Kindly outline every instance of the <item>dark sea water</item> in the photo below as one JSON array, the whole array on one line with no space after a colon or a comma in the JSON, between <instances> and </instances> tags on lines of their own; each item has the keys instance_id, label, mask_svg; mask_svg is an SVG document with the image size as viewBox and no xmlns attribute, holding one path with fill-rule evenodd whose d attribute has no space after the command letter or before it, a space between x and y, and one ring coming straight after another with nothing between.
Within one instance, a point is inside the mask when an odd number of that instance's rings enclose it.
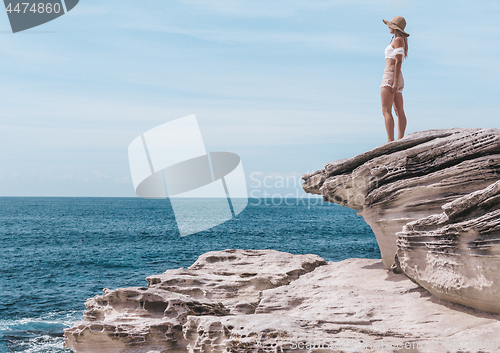
<instances>
[{"instance_id":1,"label":"dark sea water","mask_svg":"<svg viewBox=\"0 0 500 353\"><path fill-rule=\"evenodd\" d=\"M0 197L0 256L1 260L0 352L72 352L62 348L63 329L82 319L85 299L102 293L102 289L132 286L147 286L146 276L162 273L168 269L190 266L200 255L208 251L232 248L249 249L272 249L298 254L314 253L329 261L339 261L350 257L369 258L381 258L374 235L366 223L350 209L327 203L297 199L288 199L286 203L276 199L250 199L247 208L235 218L214 228L181 238L168 200L148 200L137 198L78 198Z\"/></svg>"}]
</instances>

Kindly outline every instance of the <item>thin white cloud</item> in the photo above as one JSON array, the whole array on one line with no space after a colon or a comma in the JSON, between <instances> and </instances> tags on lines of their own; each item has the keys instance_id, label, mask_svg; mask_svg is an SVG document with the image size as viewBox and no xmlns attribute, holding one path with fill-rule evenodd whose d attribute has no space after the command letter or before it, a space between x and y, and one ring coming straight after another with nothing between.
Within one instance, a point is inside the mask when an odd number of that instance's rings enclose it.
<instances>
[{"instance_id":1,"label":"thin white cloud","mask_svg":"<svg viewBox=\"0 0 500 353\"><path fill-rule=\"evenodd\" d=\"M220 29L206 29L182 28L145 21L140 20L134 23L129 23L121 25L120 27L130 29L157 32L170 33L183 35L207 41L221 43L274 44L284 45L291 44L299 44L308 46L321 48L325 51L337 51L348 52L369 53L373 52L366 45L365 39L359 36L344 33L304 32L287 31L287 32L267 30L263 31L255 29L254 30Z\"/></svg>"},{"instance_id":2,"label":"thin white cloud","mask_svg":"<svg viewBox=\"0 0 500 353\"><path fill-rule=\"evenodd\" d=\"M209 11L230 16L249 17L280 18L303 14L305 12L325 11L331 9L336 9L348 6L372 6L382 4L382 0L317 0L313 1L301 0L289 1L291 0L254 0L250 1L244 0L181 0L184 4L193 6L204 11ZM398 3L402 0L391 0Z\"/></svg>"}]
</instances>

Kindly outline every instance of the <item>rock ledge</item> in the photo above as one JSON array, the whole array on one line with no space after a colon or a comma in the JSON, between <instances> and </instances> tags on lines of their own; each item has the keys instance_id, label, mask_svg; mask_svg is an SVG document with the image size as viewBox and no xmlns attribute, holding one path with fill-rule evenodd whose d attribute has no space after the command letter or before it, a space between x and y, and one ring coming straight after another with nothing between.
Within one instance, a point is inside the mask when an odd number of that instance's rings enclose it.
<instances>
[{"instance_id":1,"label":"rock ledge","mask_svg":"<svg viewBox=\"0 0 500 353\"><path fill-rule=\"evenodd\" d=\"M389 272L380 260L356 259L327 263L316 255L296 255L270 250L226 250L206 253L187 269L168 270L164 274L148 277L149 288L140 287L104 290L102 295L87 300L85 320L65 330L65 345L77 352L121 353L198 352L362 352L393 352L404 345L418 347L414 352L474 352L478 350L464 349L473 342L486 346L481 352L496 352L485 345L498 345L499 317L441 301L403 275ZM455 343L455 348L442 348ZM330 349L336 345L344 349Z\"/></svg>"}]
</instances>

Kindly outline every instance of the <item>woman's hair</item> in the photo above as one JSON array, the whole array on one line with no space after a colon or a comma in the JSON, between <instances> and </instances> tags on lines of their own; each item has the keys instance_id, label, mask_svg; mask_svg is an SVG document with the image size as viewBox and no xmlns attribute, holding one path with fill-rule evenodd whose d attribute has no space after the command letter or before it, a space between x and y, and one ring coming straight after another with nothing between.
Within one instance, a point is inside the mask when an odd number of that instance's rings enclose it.
<instances>
[{"instance_id":1,"label":"woman's hair","mask_svg":"<svg viewBox=\"0 0 500 353\"><path fill-rule=\"evenodd\" d=\"M406 35L403 34L400 30L396 29L393 30L398 33L399 33L402 38L403 38L404 42L404 51L405 53L404 58L406 59L408 55L408 41ZM392 36L391 42L395 39L395 35Z\"/></svg>"}]
</instances>

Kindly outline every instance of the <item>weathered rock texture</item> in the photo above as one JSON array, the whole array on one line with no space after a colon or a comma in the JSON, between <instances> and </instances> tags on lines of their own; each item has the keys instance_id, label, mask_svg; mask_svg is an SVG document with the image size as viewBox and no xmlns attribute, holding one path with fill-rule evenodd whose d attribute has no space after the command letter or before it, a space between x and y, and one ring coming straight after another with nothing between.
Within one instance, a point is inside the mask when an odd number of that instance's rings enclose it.
<instances>
[{"instance_id":1,"label":"weathered rock texture","mask_svg":"<svg viewBox=\"0 0 500 353\"><path fill-rule=\"evenodd\" d=\"M342 352L496 352L499 342L500 316L478 312L456 304L447 304L412 282L404 274L394 274L386 269L380 260L352 259L328 264L317 255L293 255L272 250L226 250L204 254L188 269L169 270L161 275L148 277L149 288L128 288L104 291L103 295L88 300L85 321L76 323L72 328L65 330L66 345L76 352L115 353L218 352L307 352L311 353Z\"/></svg>"},{"instance_id":2,"label":"weathered rock texture","mask_svg":"<svg viewBox=\"0 0 500 353\"><path fill-rule=\"evenodd\" d=\"M439 298L462 304L485 311L500 313L500 180L488 187L455 200L442 206L443 212L407 224L398 235L398 257L401 268L407 275Z\"/></svg>"},{"instance_id":3,"label":"weathered rock texture","mask_svg":"<svg viewBox=\"0 0 500 353\"><path fill-rule=\"evenodd\" d=\"M354 157L326 164L324 168L313 173L303 175L303 189L309 193L323 195L323 200L337 203L357 210L374 231L381 251L383 263L389 268L393 264L396 251L397 234L407 223L442 212L441 206L456 199L488 186L500 178L500 145L498 129L456 129L432 130L410 134L400 140L382 145L374 149Z\"/></svg>"},{"instance_id":4,"label":"weathered rock texture","mask_svg":"<svg viewBox=\"0 0 500 353\"><path fill-rule=\"evenodd\" d=\"M197 320L197 316L208 316L213 317L253 313L261 300L261 294L263 290L285 285L326 262L317 255L296 255L270 250L265 251L251 250L228 250L220 252L209 252L203 255L188 269L167 270L164 274L147 277L148 288L143 287L112 290L104 289L102 296L97 296L86 301L85 321L65 331L66 345L77 352L145 352L154 351L185 352L189 344L199 350L206 345L217 348L224 347L225 343L219 341L219 333L211 331L224 329L219 323L212 324L204 331L189 329L192 322Z\"/></svg>"}]
</instances>

